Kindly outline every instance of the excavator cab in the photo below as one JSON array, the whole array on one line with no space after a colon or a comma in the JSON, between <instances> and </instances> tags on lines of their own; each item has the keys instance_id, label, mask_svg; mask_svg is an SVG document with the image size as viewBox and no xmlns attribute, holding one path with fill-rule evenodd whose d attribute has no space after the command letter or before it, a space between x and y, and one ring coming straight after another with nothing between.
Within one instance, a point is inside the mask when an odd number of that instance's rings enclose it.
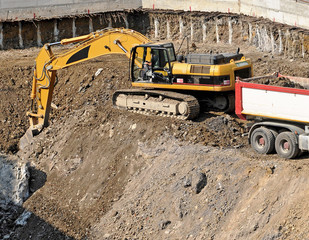
<instances>
[{"instance_id":1,"label":"excavator cab","mask_svg":"<svg viewBox=\"0 0 309 240\"><path fill-rule=\"evenodd\" d=\"M166 44L158 44L154 45L152 44L148 44L136 46L132 48L131 57L132 62L131 67L131 76L133 82L157 83L168 84L172 84L171 62L176 61L176 58L173 43L168 43Z\"/></svg>"}]
</instances>

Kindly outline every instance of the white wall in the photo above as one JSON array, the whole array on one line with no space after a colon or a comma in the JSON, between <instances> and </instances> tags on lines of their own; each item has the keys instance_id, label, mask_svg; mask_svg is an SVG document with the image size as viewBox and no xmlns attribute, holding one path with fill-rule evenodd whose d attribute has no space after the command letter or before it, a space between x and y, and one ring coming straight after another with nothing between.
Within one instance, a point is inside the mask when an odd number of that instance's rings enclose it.
<instances>
[{"instance_id":1,"label":"white wall","mask_svg":"<svg viewBox=\"0 0 309 240\"><path fill-rule=\"evenodd\" d=\"M14 20L40 18L49 18L70 15L90 13L103 12L127 9L135 9L140 7L152 9L166 9L192 11L203 11L208 12L213 11L238 13L242 13L247 15L267 18L274 21L309 29L309 4L301 1L291 0L0 0L0 20Z\"/></svg>"},{"instance_id":2,"label":"white wall","mask_svg":"<svg viewBox=\"0 0 309 240\"><path fill-rule=\"evenodd\" d=\"M162 9L166 9L181 10L190 11L190 7L192 12L193 11L213 11L228 12L228 8L232 9L235 12L239 12L238 0L182 0L178 0L174 1L170 0L163 1L165 0L143 0L142 3L143 4L143 8L149 8Z\"/></svg>"},{"instance_id":3,"label":"white wall","mask_svg":"<svg viewBox=\"0 0 309 240\"><path fill-rule=\"evenodd\" d=\"M299 1L293 0L254 0L252 1L241 1L240 12L248 15L262 17L267 18L273 21L305 28L309 29L309 3L303 3Z\"/></svg>"},{"instance_id":4,"label":"white wall","mask_svg":"<svg viewBox=\"0 0 309 240\"><path fill-rule=\"evenodd\" d=\"M50 18L57 17L80 14L94 13L101 12L113 11L127 9L134 9L138 8L142 6L142 0L0 0L0 21L11 20L20 20L38 18Z\"/></svg>"},{"instance_id":5,"label":"white wall","mask_svg":"<svg viewBox=\"0 0 309 240\"><path fill-rule=\"evenodd\" d=\"M77 4L98 3L105 3L103 2L113 5L118 5L116 4L124 5L128 2L132 4L133 3L141 3L141 1L135 0L84 0L0 0L0 9L12 9L16 8L35 7L40 7L51 6L64 5Z\"/></svg>"},{"instance_id":6,"label":"white wall","mask_svg":"<svg viewBox=\"0 0 309 240\"><path fill-rule=\"evenodd\" d=\"M269 19L273 21L305 28L309 30L309 3L302 2L301 0L295 1L297 0L179 0L175 1L169 0L142 0L143 8L168 9L178 10L193 11L212 11L240 13L251 16L262 17Z\"/></svg>"}]
</instances>

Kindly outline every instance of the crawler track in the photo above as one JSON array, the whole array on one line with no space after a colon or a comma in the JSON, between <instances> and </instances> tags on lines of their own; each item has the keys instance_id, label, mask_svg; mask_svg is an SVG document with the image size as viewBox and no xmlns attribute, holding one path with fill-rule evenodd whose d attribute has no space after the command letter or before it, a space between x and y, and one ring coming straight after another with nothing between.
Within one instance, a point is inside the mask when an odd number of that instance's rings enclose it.
<instances>
[{"instance_id":1,"label":"crawler track","mask_svg":"<svg viewBox=\"0 0 309 240\"><path fill-rule=\"evenodd\" d=\"M183 120L192 119L196 118L199 114L200 108L199 104L196 98L190 95L167 91L161 91L145 89L125 89L116 91L113 96L113 105L119 108L123 108L128 110L134 112L147 115L156 115L166 117L178 118Z\"/></svg>"}]
</instances>

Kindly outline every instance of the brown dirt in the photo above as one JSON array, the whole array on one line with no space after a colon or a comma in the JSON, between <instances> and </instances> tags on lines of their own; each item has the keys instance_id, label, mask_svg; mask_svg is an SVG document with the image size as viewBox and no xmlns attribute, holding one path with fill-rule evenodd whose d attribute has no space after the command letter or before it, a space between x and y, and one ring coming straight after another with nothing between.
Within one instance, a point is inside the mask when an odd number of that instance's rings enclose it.
<instances>
[{"instance_id":1,"label":"brown dirt","mask_svg":"<svg viewBox=\"0 0 309 240\"><path fill-rule=\"evenodd\" d=\"M46 183L24 203L24 207L33 213L26 226L16 228L12 239L29 238L34 235L39 239L66 239L70 237L81 239L87 236L93 239L154 239L191 239L303 239L307 237L308 222L308 170L307 155L297 161L285 161L278 159L276 155L264 156L257 155L248 147L246 138L240 135L246 131L246 123L237 119L235 115L213 112L202 113L198 119L193 121L182 121L152 116L137 115L112 108L111 97L114 90L129 87L128 74L128 60L121 56L107 56L80 65L59 71L59 82L55 89L53 102L58 108L52 110L49 127L44 130L25 151L19 151L18 156L47 175ZM31 86L31 68L38 49L12 50L0 53L1 64L0 68L1 84L0 106L1 152L16 153L19 138L25 131L28 125L25 113L30 104L29 97ZM253 47L243 46L245 56L252 58L256 75L266 74L280 70L284 74L308 77L308 63L300 59L290 61L280 56L273 56L256 51ZM197 45L196 52L236 51L235 47L222 44ZM93 77L98 68L104 68L99 77ZM206 185L197 190L206 175Z\"/></svg>"},{"instance_id":2,"label":"brown dirt","mask_svg":"<svg viewBox=\"0 0 309 240\"><path fill-rule=\"evenodd\" d=\"M21 51L17 50L11 51L1 52L0 57L1 61L0 72L0 134L1 141L0 146L0 151L8 153L9 152L14 153L18 150L17 146L20 138L28 127L28 121L25 115L30 106L29 89L31 89L33 60L38 52L38 49L30 49Z\"/></svg>"},{"instance_id":3,"label":"brown dirt","mask_svg":"<svg viewBox=\"0 0 309 240\"><path fill-rule=\"evenodd\" d=\"M253 82L255 83L269 85L273 85L277 86L293 88L303 89L305 88L301 85L297 83L295 83L288 78L284 77L279 77L275 78L264 78Z\"/></svg>"}]
</instances>

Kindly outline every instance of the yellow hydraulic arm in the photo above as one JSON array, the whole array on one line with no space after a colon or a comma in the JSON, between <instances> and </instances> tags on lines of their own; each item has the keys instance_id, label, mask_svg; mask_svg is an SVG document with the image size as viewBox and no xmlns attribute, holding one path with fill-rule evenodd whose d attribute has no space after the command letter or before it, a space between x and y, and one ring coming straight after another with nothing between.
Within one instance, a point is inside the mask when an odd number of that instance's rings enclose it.
<instances>
[{"instance_id":1,"label":"yellow hydraulic arm","mask_svg":"<svg viewBox=\"0 0 309 240\"><path fill-rule=\"evenodd\" d=\"M56 76L56 71L75 64L100 56L108 54L124 54L129 58L132 47L141 44L149 43L151 41L141 34L133 30L119 28L121 29L105 29L82 36L74 38L66 39L56 43L49 43L44 45L37 57L35 66L31 96L32 102L31 107L31 111L26 114L30 120L30 129L34 134L40 131L48 125L48 121L53 92ZM71 50L58 54L53 54L51 47L55 45L65 45L72 43L80 43L73 45Z\"/></svg>"}]
</instances>

